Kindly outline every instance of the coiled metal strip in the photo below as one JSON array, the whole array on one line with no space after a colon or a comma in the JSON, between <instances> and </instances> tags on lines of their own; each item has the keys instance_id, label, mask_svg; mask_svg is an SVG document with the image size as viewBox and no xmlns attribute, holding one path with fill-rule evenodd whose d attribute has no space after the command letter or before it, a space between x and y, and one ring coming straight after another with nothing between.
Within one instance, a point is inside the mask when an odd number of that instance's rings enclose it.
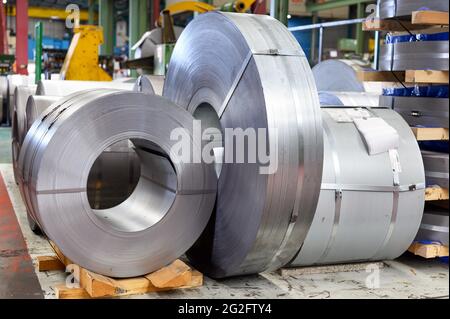
<instances>
[{"instance_id":1,"label":"coiled metal strip","mask_svg":"<svg viewBox=\"0 0 450 319\"><path fill-rule=\"evenodd\" d=\"M449 6L448 1L438 0L379 0L379 16L384 19L387 18L399 17L403 17L410 16L413 11L427 10L448 12Z\"/></svg>"}]
</instances>

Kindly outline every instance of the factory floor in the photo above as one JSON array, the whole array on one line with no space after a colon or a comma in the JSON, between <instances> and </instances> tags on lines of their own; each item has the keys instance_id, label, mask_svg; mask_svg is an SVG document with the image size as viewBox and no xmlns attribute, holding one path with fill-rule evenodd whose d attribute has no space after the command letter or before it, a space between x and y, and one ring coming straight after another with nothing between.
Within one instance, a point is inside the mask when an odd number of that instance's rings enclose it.
<instances>
[{"instance_id":1,"label":"factory floor","mask_svg":"<svg viewBox=\"0 0 450 319\"><path fill-rule=\"evenodd\" d=\"M449 266L438 260L425 260L407 253L395 261L386 261L379 271L379 286L372 289L368 288L366 282L373 282L375 273L362 270L342 272L311 274L300 274L290 273L281 275L277 273L265 273L260 275L216 281L205 277L205 285L199 288L134 296L128 298L279 298L440 298L449 298ZM60 271L37 272L31 263L36 256L54 254L46 239L32 233L28 227L25 207L21 199L19 191L14 181L10 155L9 129L0 128L0 298L55 298L53 287L65 282L66 274Z\"/></svg>"}]
</instances>

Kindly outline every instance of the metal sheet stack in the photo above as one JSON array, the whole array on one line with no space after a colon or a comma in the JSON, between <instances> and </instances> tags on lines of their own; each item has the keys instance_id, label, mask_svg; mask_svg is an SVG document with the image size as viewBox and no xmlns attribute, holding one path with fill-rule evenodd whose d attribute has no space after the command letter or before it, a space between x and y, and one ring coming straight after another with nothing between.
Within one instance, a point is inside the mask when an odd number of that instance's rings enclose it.
<instances>
[{"instance_id":1,"label":"metal sheet stack","mask_svg":"<svg viewBox=\"0 0 450 319\"><path fill-rule=\"evenodd\" d=\"M449 71L449 37L448 28L437 27L415 31L410 31L393 35L388 33L385 43L381 48L380 55L380 70L389 71L427 70L440 71ZM380 99L380 105L390 107L401 114L410 126L424 128L449 128L449 112L448 85L426 85L416 84L415 86L403 84L403 87L385 89ZM448 190L448 141L425 141L420 143L422 151L427 187L433 187L438 186ZM449 1L435 0L379 0L379 18L394 18L399 21L411 21L413 12L430 10L434 11L449 12ZM443 243L448 245L448 211L442 216L443 211L436 208L433 203L427 203L420 232L416 239L421 241L436 240L433 229L446 228L447 240ZM429 21L430 26L434 23Z\"/></svg>"}]
</instances>

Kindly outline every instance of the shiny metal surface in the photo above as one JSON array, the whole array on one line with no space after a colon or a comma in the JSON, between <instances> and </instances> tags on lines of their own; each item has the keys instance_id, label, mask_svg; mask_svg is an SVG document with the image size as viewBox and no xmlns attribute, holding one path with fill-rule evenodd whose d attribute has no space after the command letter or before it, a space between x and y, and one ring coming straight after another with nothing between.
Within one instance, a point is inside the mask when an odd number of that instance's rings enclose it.
<instances>
[{"instance_id":1,"label":"shiny metal surface","mask_svg":"<svg viewBox=\"0 0 450 319\"><path fill-rule=\"evenodd\" d=\"M142 75L140 76L139 76L135 83L134 90L135 91L151 94L153 94L162 95L164 83L164 76L148 75Z\"/></svg>"},{"instance_id":2,"label":"shiny metal surface","mask_svg":"<svg viewBox=\"0 0 450 319\"><path fill-rule=\"evenodd\" d=\"M363 61L351 59L348 60L344 59L329 59L315 65L312 70L318 91L335 92L372 92L380 95L382 88L380 84L375 82L363 82L358 79L357 73L361 71L367 71L372 70L370 64Z\"/></svg>"},{"instance_id":3,"label":"shiny metal surface","mask_svg":"<svg viewBox=\"0 0 450 319\"><path fill-rule=\"evenodd\" d=\"M394 185L393 166L388 152L371 156L367 152L360 134L352 122L338 123L328 113L328 108L322 108L325 130L325 146L323 178L318 207L313 222L306 239L298 255L289 266L300 266L389 259L396 258L408 249L416 234L423 214L425 180L422 160L419 148L409 126L396 112L386 109L371 109L373 116L380 117L397 130L401 137L398 152L401 169L398 173L399 186ZM334 110L332 112L345 112L345 109ZM332 189L324 185L335 185Z\"/></svg>"},{"instance_id":4,"label":"shiny metal surface","mask_svg":"<svg viewBox=\"0 0 450 319\"><path fill-rule=\"evenodd\" d=\"M366 92L319 92L319 97L320 103L322 107L341 106L355 106L374 107L378 107L379 103L379 94Z\"/></svg>"},{"instance_id":5,"label":"shiny metal surface","mask_svg":"<svg viewBox=\"0 0 450 319\"><path fill-rule=\"evenodd\" d=\"M15 99L15 93L16 87L21 86L30 86L34 85L34 79L29 76L21 75L17 74L7 75L8 85L8 110L11 121L12 123L12 117L14 112L15 104L16 106ZM26 104L26 99L25 102Z\"/></svg>"},{"instance_id":6,"label":"shiny metal surface","mask_svg":"<svg viewBox=\"0 0 450 319\"><path fill-rule=\"evenodd\" d=\"M423 70L449 70L449 45L448 41L418 41L414 42L404 42L385 44L380 47L380 70L385 71Z\"/></svg>"},{"instance_id":7,"label":"shiny metal surface","mask_svg":"<svg viewBox=\"0 0 450 319\"><path fill-rule=\"evenodd\" d=\"M269 269L276 269L287 263L294 257L306 234L314 216L321 179L323 152L322 124L317 92L310 67L302 49L287 28L271 17L255 15L210 12L195 18L182 33L175 47L164 86L164 95L195 116L202 119L196 112L200 106L213 112L222 132L228 128L257 128L268 129L269 150L278 152L278 170L270 175L260 175L258 163L223 163L218 183L218 193L215 212L202 236L188 253L191 262L207 275L217 278L256 273ZM225 155L232 150L225 148Z\"/></svg>"},{"instance_id":8,"label":"shiny metal surface","mask_svg":"<svg viewBox=\"0 0 450 319\"><path fill-rule=\"evenodd\" d=\"M384 18L403 17L410 16L413 11L428 10L439 11L443 11L448 12L449 5L448 1L440 0L379 0L379 16L384 19Z\"/></svg>"},{"instance_id":9,"label":"shiny metal surface","mask_svg":"<svg viewBox=\"0 0 450 319\"><path fill-rule=\"evenodd\" d=\"M216 192L216 180L213 164L180 162L171 149L176 142L170 139L171 130L184 127L189 134L190 147L195 151L201 150L201 143L192 139L192 116L164 98L147 94L106 89L96 89L68 96L44 111L32 126L25 139L19 160L20 173L24 182L22 188L26 204L31 214L48 237L55 242L65 255L80 266L98 273L114 277L131 277L146 274L161 268L181 256L196 240L206 225L213 209ZM140 179L132 195L121 204L110 209L96 210L90 207L87 194L88 176L97 157L106 149L117 142L128 140L143 141L160 149L156 155L170 161L169 167L138 151L141 160ZM159 172L170 169L175 182L173 190L158 183L158 176L168 176Z\"/></svg>"},{"instance_id":10,"label":"shiny metal surface","mask_svg":"<svg viewBox=\"0 0 450 319\"><path fill-rule=\"evenodd\" d=\"M31 127L34 122L48 107L56 102L62 98L58 96L41 96L33 95L28 98L26 103L24 120L25 124L25 131L24 138L26 134Z\"/></svg>"},{"instance_id":11,"label":"shiny metal surface","mask_svg":"<svg viewBox=\"0 0 450 319\"><path fill-rule=\"evenodd\" d=\"M402 115L405 120L412 126L444 127L449 128L449 102L448 98L438 98L416 97L380 96L380 105L386 106L390 107Z\"/></svg>"},{"instance_id":12,"label":"shiny metal surface","mask_svg":"<svg viewBox=\"0 0 450 319\"><path fill-rule=\"evenodd\" d=\"M41 95L58 96L62 97L67 96L71 94L85 90L100 88L105 88L125 90L129 91L133 90L134 84L132 83L113 82L113 81L108 82L104 81L63 81L43 80L38 83L36 91L36 95Z\"/></svg>"},{"instance_id":13,"label":"shiny metal surface","mask_svg":"<svg viewBox=\"0 0 450 319\"><path fill-rule=\"evenodd\" d=\"M422 155L425 169L426 183L430 186L437 185L444 188L449 189L449 154L436 152L426 151L422 151Z\"/></svg>"},{"instance_id":14,"label":"shiny metal surface","mask_svg":"<svg viewBox=\"0 0 450 319\"><path fill-rule=\"evenodd\" d=\"M449 213L448 209L433 206L426 208L420 227L419 231L414 241L435 241L447 246L449 245Z\"/></svg>"},{"instance_id":15,"label":"shiny metal surface","mask_svg":"<svg viewBox=\"0 0 450 319\"><path fill-rule=\"evenodd\" d=\"M0 122L2 121L4 113L2 112L6 111L7 102L8 98L8 81L6 76L0 76Z\"/></svg>"}]
</instances>

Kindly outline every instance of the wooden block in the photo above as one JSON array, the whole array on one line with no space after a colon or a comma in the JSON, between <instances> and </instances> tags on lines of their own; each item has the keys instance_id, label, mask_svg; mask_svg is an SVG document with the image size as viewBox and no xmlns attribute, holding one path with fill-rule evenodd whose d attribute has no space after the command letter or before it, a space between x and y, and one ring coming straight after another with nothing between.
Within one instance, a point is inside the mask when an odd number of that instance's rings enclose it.
<instances>
[{"instance_id":1,"label":"wooden block","mask_svg":"<svg viewBox=\"0 0 450 319\"><path fill-rule=\"evenodd\" d=\"M60 260L57 256L38 256L36 259L36 265L37 269L39 272L48 271L60 270L64 270L67 268L66 267Z\"/></svg>"},{"instance_id":2,"label":"wooden block","mask_svg":"<svg viewBox=\"0 0 450 319\"><path fill-rule=\"evenodd\" d=\"M413 30L423 28L423 26L419 26L415 25L408 21L401 21L401 24L398 20L388 19L385 20L381 19L368 19L362 23L362 27L363 31L399 31L401 32L406 31L405 28L408 30Z\"/></svg>"},{"instance_id":3,"label":"wooden block","mask_svg":"<svg viewBox=\"0 0 450 319\"><path fill-rule=\"evenodd\" d=\"M405 82L405 72L403 71L398 71L394 72L388 71L358 71L357 76L360 81L367 82Z\"/></svg>"},{"instance_id":4,"label":"wooden block","mask_svg":"<svg viewBox=\"0 0 450 319\"><path fill-rule=\"evenodd\" d=\"M335 265L311 266L306 267L290 268L283 268L279 270L280 275L284 277L287 276L309 275L314 274L323 274L343 272L360 271L365 271L369 265L370 266L376 265L379 269L384 268L384 262L366 262L364 263L343 264Z\"/></svg>"},{"instance_id":5,"label":"wooden block","mask_svg":"<svg viewBox=\"0 0 450 319\"><path fill-rule=\"evenodd\" d=\"M187 285L191 282L192 276L192 272L190 267L180 260L176 260L176 261L169 265L149 275L145 276L154 286L160 288L164 288L179 287Z\"/></svg>"},{"instance_id":6,"label":"wooden block","mask_svg":"<svg viewBox=\"0 0 450 319\"><path fill-rule=\"evenodd\" d=\"M449 140L449 129L447 128L417 128L413 127L412 129L415 136L418 141L426 141L445 140Z\"/></svg>"},{"instance_id":7,"label":"wooden block","mask_svg":"<svg viewBox=\"0 0 450 319\"><path fill-rule=\"evenodd\" d=\"M440 244L424 244L416 242L412 244L408 250L409 252L427 259L441 257L448 257L449 255L449 250L448 246L444 246Z\"/></svg>"},{"instance_id":8,"label":"wooden block","mask_svg":"<svg viewBox=\"0 0 450 319\"><path fill-rule=\"evenodd\" d=\"M91 298L89 294L87 293L85 289L81 288L69 288L64 285L59 285L54 287L57 299L89 299Z\"/></svg>"},{"instance_id":9,"label":"wooden block","mask_svg":"<svg viewBox=\"0 0 450 319\"><path fill-rule=\"evenodd\" d=\"M49 242L51 246L55 252L57 256L63 264L67 266L68 265L73 264L73 262L64 255L56 244L51 241L49 241Z\"/></svg>"},{"instance_id":10,"label":"wooden block","mask_svg":"<svg viewBox=\"0 0 450 319\"><path fill-rule=\"evenodd\" d=\"M416 11L412 12L412 14L411 23L415 25L448 25L449 23L449 13L447 12L431 11L432 10L428 11Z\"/></svg>"},{"instance_id":11,"label":"wooden block","mask_svg":"<svg viewBox=\"0 0 450 319\"><path fill-rule=\"evenodd\" d=\"M450 190L439 187L428 187L430 188L426 188L425 195L425 200L428 201L433 201L448 200L449 198L449 191Z\"/></svg>"},{"instance_id":12,"label":"wooden block","mask_svg":"<svg viewBox=\"0 0 450 319\"><path fill-rule=\"evenodd\" d=\"M423 70L409 70L405 72L405 82L414 83L419 83L440 84L445 84L449 83L449 71Z\"/></svg>"}]
</instances>

